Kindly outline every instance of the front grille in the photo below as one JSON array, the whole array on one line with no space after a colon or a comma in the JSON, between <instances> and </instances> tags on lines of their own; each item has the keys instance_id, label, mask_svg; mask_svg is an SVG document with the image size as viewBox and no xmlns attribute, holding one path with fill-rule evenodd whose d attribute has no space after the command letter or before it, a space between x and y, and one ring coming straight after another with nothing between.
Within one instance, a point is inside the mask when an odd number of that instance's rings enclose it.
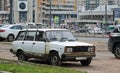
<instances>
[{"instance_id":1,"label":"front grille","mask_svg":"<svg viewBox=\"0 0 120 73\"><path fill-rule=\"evenodd\" d=\"M81 46L77 47L73 47L73 52L88 52L88 47L86 46Z\"/></svg>"}]
</instances>

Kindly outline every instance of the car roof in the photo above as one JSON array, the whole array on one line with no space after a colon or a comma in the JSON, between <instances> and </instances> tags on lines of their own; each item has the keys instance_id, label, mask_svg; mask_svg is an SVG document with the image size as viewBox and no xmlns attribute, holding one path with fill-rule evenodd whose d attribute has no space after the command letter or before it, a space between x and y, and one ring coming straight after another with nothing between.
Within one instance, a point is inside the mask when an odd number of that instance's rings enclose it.
<instances>
[{"instance_id":1,"label":"car roof","mask_svg":"<svg viewBox=\"0 0 120 73\"><path fill-rule=\"evenodd\" d=\"M35 31L36 30L41 31L45 31L58 30L68 30L66 29L52 29L46 28L48 29L43 28L40 28L36 29L24 29L20 31Z\"/></svg>"}]
</instances>

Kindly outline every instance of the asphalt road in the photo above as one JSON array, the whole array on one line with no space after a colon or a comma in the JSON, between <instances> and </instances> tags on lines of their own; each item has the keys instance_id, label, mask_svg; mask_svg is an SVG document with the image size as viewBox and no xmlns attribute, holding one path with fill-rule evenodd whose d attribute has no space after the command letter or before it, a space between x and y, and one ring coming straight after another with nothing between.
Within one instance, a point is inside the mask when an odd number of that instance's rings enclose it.
<instances>
[{"instance_id":1,"label":"asphalt road","mask_svg":"<svg viewBox=\"0 0 120 73\"><path fill-rule=\"evenodd\" d=\"M78 39L79 41L91 43L95 45L96 47L96 56L97 57L93 58L91 65L90 63L90 66L83 66L79 63L81 62L65 62L62 64L62 68L63 67L74 69L80 71L87 71L89 73L120 73L120 60L115 58L114 55L109 52L107 48L107 43L108 39L106 38L93 38L79 37ZM13 60L17 60L17 57L16 57L11 53L9 51L11 45L9 44L11 43L4 42L0 42L0 58L8 59Z\"/></svg>"},{"instance_id":2,"label":"asphalt road","mask_svg":"<svg viewBox=\"0 0 120 73\"><path fill-rule=\"evenodd\" d=\"M100 38L94 37L96 38L92 37L76 37L79 41L84 42L103 42L107 43L108 42L108 38Z\"/></svg>"}]
</instances>

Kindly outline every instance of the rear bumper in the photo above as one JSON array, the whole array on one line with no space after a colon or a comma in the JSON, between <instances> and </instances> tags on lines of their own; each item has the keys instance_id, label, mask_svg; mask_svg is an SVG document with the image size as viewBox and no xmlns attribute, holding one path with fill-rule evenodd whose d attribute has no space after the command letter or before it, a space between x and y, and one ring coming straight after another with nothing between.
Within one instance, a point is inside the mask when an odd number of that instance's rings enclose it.
<instances>
[{"instance_id":1,"label":"rear bumper","mask_svg":"<svg viewBox=\"0 0 120 73\"><path fill-rule=\"evenodd\" d=\"M3 33L0 33L0 37L3 38L7 38L7 35Z\"/></svg>"}]
</instances>

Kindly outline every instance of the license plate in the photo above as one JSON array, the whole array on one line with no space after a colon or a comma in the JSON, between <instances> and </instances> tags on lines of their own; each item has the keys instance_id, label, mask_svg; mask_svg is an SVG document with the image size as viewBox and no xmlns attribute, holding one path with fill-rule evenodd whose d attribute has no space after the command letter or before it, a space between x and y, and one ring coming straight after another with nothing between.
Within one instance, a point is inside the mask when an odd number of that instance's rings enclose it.
<instances>
[{"instance_id":1,"label":"license plate","mask_svg":"<svg viewBox=\"0 0 120 73\"><path fill-rule=\"evenodd\" d=\"M86 60L88 58L84 57L76 57L76 60Z\"/></svg>"}]
</instances>

